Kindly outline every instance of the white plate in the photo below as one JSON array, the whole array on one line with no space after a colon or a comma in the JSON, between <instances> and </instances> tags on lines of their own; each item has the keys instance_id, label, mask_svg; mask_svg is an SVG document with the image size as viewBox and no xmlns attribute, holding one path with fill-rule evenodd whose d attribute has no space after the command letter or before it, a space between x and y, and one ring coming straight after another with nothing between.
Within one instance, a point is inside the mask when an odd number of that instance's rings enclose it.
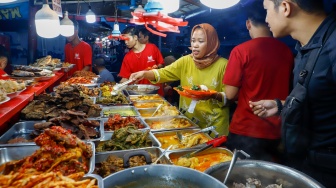
<instances>
[{"instance_id":1,"label":"white plate","mask_svg":"<svg viewBox=\"0 0 336 188\"><path fill-rule=\"evenodd\" d=\"M4 101L0 101L0 104L2 104L9 101L10 99L10 97L6 97Z\"/></svg>"},{"instance_id":2,"label":"white plate","mask_svg":"<svg viewBox=\"0 0 336 188\"><path fill-rule=\"evenodd\" d=\"M55 74L51 74L50 76L43 76L35 78L35 81L44 81L52 79L51 78L55 76Z\"/></svg>"},{"instance_id":3,"label":"white plate","mask_svg":"<svg viewBox=\"0 0 336 188\"><path fill-rule=\"evenodd\" d=\"M26 90L26 86L24 89L14 92L10 93L7 93L7 97L9 97L11 99L15 97L25 90Z\"/></svg>"},{"instance_id":4,"label":"white plate","mask_svg":"<svg viewBox=\"0 0 336 188\"><path fill-rule=\"evenodd\" d=\"M92 83L90 84L78 84L81 85L88 87L94 87L99 85L96 83Z\"/></svg>"}]
</instances>

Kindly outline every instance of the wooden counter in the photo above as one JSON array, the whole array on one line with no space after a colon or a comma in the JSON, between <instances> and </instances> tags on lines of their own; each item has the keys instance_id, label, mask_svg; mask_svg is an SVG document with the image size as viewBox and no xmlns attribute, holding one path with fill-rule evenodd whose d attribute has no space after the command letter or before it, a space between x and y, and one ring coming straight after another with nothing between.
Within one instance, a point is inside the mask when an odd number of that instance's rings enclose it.
<instances>
[{"instance_id":1,"label":"wooden counter","mask_svg":"<svg viewBox=\"0 0 336 188\"><path fill-rule=\"evenodd\" d=\"M10 120L14 121L13 120L12 118L16 115L20 113L23 108L31 101L33 100L34 96L34 95L38 95L42 93L47 89L52 86L60 80L64 75L65 74L61 72L57 72L54 77L49 80L45 81L41 81L37 84L34 86L27 89L14 98L13 98L9 101L0 105L0 136L2 131L6 129L5 124Z\"/></svg>"}]
</instances>

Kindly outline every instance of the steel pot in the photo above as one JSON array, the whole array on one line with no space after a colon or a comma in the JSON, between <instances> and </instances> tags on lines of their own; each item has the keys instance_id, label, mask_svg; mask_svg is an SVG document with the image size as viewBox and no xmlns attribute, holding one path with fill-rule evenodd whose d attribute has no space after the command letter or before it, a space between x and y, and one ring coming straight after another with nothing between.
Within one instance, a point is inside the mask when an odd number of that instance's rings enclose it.
<instances>
[{"instance_id":1,"label":"steel pot","mask_svg":"<svg viewBox=\"0 0 336 188\"><path fill-rule=\"evenodd\" d=\"M233 182L246 184L246 178L254 178L259 179L264 187L271 184L282 184L282 187L287 188L322 188L323 186L315 180L303 173L289 167L270 162L254 160L241 160L236 162L228 179L226 184L229 188L233 183ZM226 174L230 164L230 162L225 162L213 166L208 169L204 172L221 181L225 179Z\"/></svg>"},{"instance_id":2,"label":"steel pot","mask_svg":"<svg viewBox=\"0 0 336 188\"><path fill-rule=\"evenodd\" d=\"M130 188L128 187L137 188L155 188L159 187L166 188L203 188L207 187L216 188L227 188L223 183L208 175L204 173L188 168L178 166L168 165L146 165L144 166L134 167L110 175L103 179L104 188Z\"/></svg>"}]
</instances>

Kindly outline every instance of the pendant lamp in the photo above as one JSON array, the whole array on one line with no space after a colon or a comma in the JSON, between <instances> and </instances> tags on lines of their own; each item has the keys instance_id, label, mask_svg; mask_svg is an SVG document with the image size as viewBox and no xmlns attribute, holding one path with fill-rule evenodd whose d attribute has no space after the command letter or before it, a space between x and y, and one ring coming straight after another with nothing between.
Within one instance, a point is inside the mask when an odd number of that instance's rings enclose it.
<instances>
[{"instance_id":1,"label":"pendant lamp","mask_svg":"<svg viewBox=\"0 0 336 188\"><path fill-rule=\"evenodd\" d=\"M163 7L161 3L160 4L160 0L148 0L148 1L145 6L144 9L145 9L147 13L154 12L162 11L163 9Z\"/></svg>"},{"instance_id":2,"label":"pendant lamp","mask_svg":"<svg viewBox=\"0 0 336 188\"><path fill-rule=\"evenodd\" d=\"M91 6L89 4L89 9L87 13L86 14L86 21L89 23L94 23L96 21L96 17L95 13L91 10Z\"/></svg>"},{"instance_id":3,"label":"pendant lamp","mask_svg":"<svg viewBox=\"0 0 336 188\"><path fill-rule=\"evenodd\" d=\"M36 12L35 17L35 21L36 31L38 35L44 38L52 38L57 37L60 33L60 23L59 18L56 12L51 9L50 8L48 4L48 0L46 0L46 2L39 11Z\"/></svg>"},{"instance_id":4,"label":"pendant lamp","mask_svg":"<svg viewBox=\"0 0 336 188\"><path fill-rule=\"evenodd\" d=\"M162 12L167 13L172 13L178 10L180 5L180 0L160 0L160 2L163 7L163 8Z\"/></svg>"},{"instance_id":5,"label":"pendant lamp","mask_svg":"<svg viewBox=\"0 0 336 188\"><path fill-rule=\"evenodd\" d=\"M223 9L228 8L237 4L240 0L200 0L200 2L206 6L207 6L214 9Z\"/></svg>"},{"instance_id":6,"label":"pendant lamp","mask_svg":"<svg viewBox=\"0 0 336 188\"><path fill-rule=\"evenodd\" d=\"M117 6L115 1L115 21L112 33L112 35L111 33L112 37L119 37L121 34L119 27L117 13Z\"/></svg>"},{"instance_id":7,"label":"pendant lamp","mask_svg":"<svg viewBox=\"0 0 336 188\"><path fill-rule=\"evenodd\" d=\"M64 16L64 17L60 22L60 33L62 36L69 37L73 35L74 33L74 26L73 22L69 19L68 15L68 11L65 11Z\"/></svg>"}]
</instances>

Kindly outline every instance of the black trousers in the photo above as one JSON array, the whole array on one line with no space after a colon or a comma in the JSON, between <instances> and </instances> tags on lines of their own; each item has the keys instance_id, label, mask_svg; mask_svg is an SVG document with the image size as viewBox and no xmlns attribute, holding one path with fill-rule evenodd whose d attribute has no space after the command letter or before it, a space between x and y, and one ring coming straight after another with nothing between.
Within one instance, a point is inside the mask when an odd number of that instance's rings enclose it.
<instances>
[{"instance_id":1,"label":"black trousers","mask_svg":"<svg viewBox=\"0 0 336 188\"><path fill-rule=\"evenodd\" d=\"M233 133L229 133L227 142L226 144L227 148L233 151L235 149L242 150L249 154L251 156L250 159L261 160L280 163L282 162L282 155L280 151L279 150L280 143L280 139L274 139L276 140L268 139L263 139L250 137L239 135Z\"/></svg>"}]
</instances>

